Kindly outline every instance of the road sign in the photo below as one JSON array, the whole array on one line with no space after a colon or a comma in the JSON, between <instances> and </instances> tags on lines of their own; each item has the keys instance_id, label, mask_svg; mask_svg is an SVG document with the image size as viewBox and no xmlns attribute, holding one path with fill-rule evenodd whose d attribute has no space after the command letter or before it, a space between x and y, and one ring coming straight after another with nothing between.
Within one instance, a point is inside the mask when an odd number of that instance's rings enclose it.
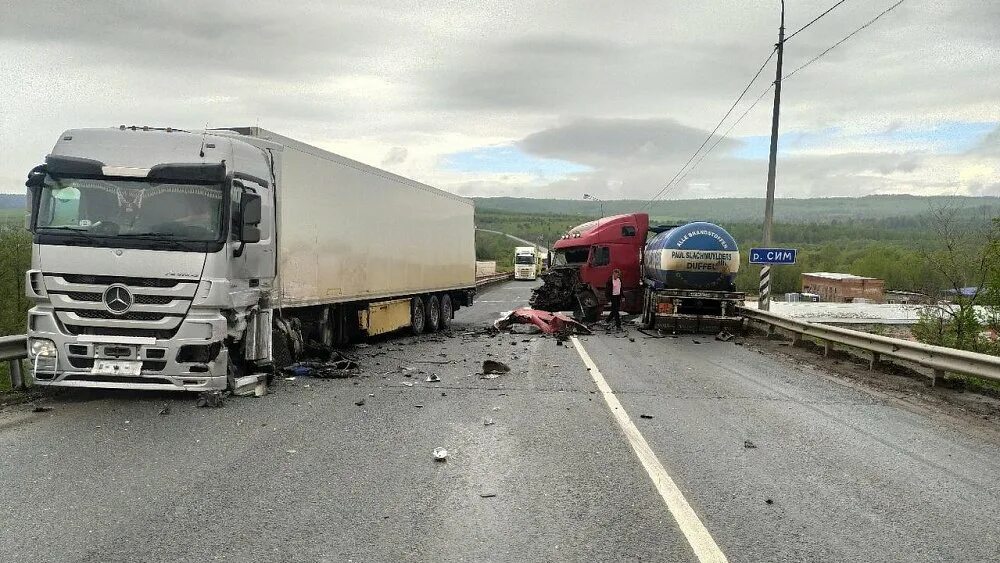
<instances>
[{"instance_id":1,"label":"road sign","mask_svg":"<svg viewBox=\"0 0 1000 563\"><path fill-rule=\"evenodd\" d=\"M772 248L750 248L749 264L782 264L786 265L795 264L796 258L796 249Z\"/></svg>"}]
</instances>

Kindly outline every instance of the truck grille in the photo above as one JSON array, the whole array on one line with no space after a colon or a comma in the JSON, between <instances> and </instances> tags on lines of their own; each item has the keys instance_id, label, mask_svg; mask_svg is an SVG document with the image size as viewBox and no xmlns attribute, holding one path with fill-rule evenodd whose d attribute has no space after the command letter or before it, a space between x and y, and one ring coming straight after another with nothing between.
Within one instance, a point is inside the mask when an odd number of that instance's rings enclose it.
<instances>
[{"instance_id":1,"label":"truck grille","mask_svg":"<svg viewBox=\"0 0 1000 563\"><path fill-rule=\"evenodd\" d=\"M162 338L170 338L175 334L188 310L198 287L197 281L167 279L93 275L46 273L43 278L58 320L71 334L80 335L135 336ZM117 284L125 287L132 296L131 305L124 314L113 314L104 303L104 295L109 287Z\"/></svg>"}]
</instances>

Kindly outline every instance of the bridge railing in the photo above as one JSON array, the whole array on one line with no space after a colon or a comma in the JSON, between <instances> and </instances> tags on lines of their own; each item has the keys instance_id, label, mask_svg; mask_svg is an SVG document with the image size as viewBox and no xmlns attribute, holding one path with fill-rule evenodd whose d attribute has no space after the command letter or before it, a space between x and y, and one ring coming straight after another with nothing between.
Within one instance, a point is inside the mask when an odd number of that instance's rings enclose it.
<instances>
[{"instance_id":1,"label":"bridge railing","mask_svg":"<svg viewBox=\"0 0 1000 563\"><path fill-rule=\"evenodd\" d=\"M507 272L505 273L499 273L486 276L478 277L476 280L476 288L481 287L497 282L513 278L513 272Z\"/></svg>"},{"instance_id":2,"label":"bridge railing","mask_svg":"<svg viewBox=\"0 0 1000 563\"><path fill-rule=\"evenodd\" d=\"M13 335L9 336L0 337L0 363L5 361L8 363L11 382L11 387L17 389L23 389L26 385L23 369L23 360L27 359L27 337L24 335Z\"/></svg>"},{"instance_id":3,"label":"bridge railing","mask_svg":"<svg viewBox=\"0 0 1000 563\"><path fill-rule=\"evenodd\" d=\"M870 352L871 370L884 357L893 357L933 369L933 383L938 384L948 371L1000 382L1000 357L888 337L832 326L808 322L750 308L741 308L742 315L752 323L764 325L768 335L773 334L778 329L791 333L794 343L799 342L805 336L821 340L824 344L824 352L828 354L832 344L837 344Z\"/></svg>"}]
</instances>

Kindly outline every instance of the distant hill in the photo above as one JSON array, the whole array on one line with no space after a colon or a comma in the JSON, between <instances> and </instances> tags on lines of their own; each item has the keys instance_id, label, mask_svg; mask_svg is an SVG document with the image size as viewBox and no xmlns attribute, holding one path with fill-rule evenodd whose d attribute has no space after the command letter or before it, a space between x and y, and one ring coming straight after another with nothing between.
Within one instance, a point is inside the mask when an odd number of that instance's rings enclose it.
<instances>
[{"instance_id":1,"label":"distant hill","mask_svg":"<svg viewBox=\"0 0 1000 563\"><path fill-rule=\"evenodd\" d=\"M1000 198L989 197L888 195L877 195L853 198L847 197L803 199L780 198L775 201L775 220L779 222L809 223L851 219L878 219L921 215L940 207L951 206L995 216L1000 215ZM718 198L720 199L672 200L657 202L649 211L654 218L663 221L704 220L722 222L740 222L761 221L763 217L764 198ZM521 213L552 214L596 217L600 212L600 203L593 201L496 197L492 198L474 198L477 209ZM638 200L615 200L603 202L604 215L638 212L646 202Z\"/></svg>"},{"instance_id":2,"label":"distant hill","mask_svg":"<svg viewBox=\"0 0 1000 563\"><path fill-rule=\"evenodd\" d=\"M25 205L25 198L24 194L0 194L0 209L24 209Z\"/></svg>"}]
</instances>

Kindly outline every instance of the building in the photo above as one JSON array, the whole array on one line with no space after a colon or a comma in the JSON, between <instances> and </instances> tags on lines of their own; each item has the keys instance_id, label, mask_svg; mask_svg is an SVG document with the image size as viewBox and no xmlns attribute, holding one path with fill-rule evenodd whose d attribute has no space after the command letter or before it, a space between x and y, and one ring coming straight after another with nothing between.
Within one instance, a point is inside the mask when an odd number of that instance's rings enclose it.
<instances>
[{"instance_id":1,"label":"building","mask_svg":"<svg viewBox=\"0 0 1000 563\"><path fill-rule=\"evenodd\" d=\"M884 301L884 280L841 273L820 272L802 273L802 292L818 294L823 302L867 302L880 303Z\"/></svg>"},{"instance_id":2,"label":"building","mask_svg":"<svg viewBox=\"0 0 1000 563\"><path fill-rule=\"evenodd\" d=\"M892 304L926 304L930 302L926 295L920 293L901 291L885 291L885 302Z\"/></svg>"}]
</instances>

